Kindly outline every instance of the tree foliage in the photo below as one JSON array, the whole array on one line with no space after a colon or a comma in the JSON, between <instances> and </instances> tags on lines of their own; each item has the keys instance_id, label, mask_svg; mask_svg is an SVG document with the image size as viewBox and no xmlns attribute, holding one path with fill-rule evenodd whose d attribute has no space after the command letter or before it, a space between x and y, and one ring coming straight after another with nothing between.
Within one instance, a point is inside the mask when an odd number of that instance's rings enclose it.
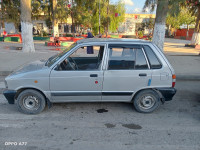
<instances>
[{"instance_id":1,"label":"tree foliage","mask_svg":"<svg viewBox=\"0 0 200 150\"><path fill-rule=\"evenodd\" d=\"M67 23L69 17L73 17L73 23L78 26L80 26L85 29L88 28L92 28L95 35L96 33L97 35L99 28L99 4L100 6L100 14L101 33L102 33L108 30L108 26L111 32L116 32L120 23L124 21L125 17L125 5L122 0L121 0L115 4L109 4L109 0L93 0L91 3L91 0L73 0L73 4L71 5L68 0L57 0L57 4L54 11L54 14L57 22L66 23ZM41 19L46 20L47 25L49 28L52 24L53 20L53 0L32 0L31 4L32 6L32 19L35 20L39 20ZM16 26L17 28L20 23L20 0L4 0L2 6L2 10L4 10L4 15L3 13L4 19L8 22L13 22ZM116 13L120 15L116 16Z\"/></svg>"},{"instance_id":2,"label":"tree foliage","mask_svg":"<svg viewBox=\"0 0 200 150\"><path fill-rule=\"evenodd\" d=\"M178 18L175 14L175 16L173 16L169 14L168 13L166 20L166 25L171 26L169 27L174 28L177 29L181 27L179 26L183 24L180 23L180 18L178 14Z\"/></svg>"},{"instance_id":3,"label":"tree foliage","mask_svg":"<svg viewBox=\"0 0 200 150\"><path fill-rule=\"evenodd\" d=\"M125 14L125 7L123 2L121 1L120 1L113 5L109 4L109 0L94 0L91 4L91 1L89 0L75 0L76 4L76 5L74 8L74 16L75 22L77 25L81 25L84 28L92 28L94 34L98 34L99 26L99 4L100 6L100 17L101 23L100 21L101 27L101 33L103 33L107 31L107 29L109 25L109 30L113 32L117 31L117 29L120 23L124 20ZM119 14L117 17L115 15L116 13Z\"/></svg>"},{"instance_id":4,"label":"tree foliage","mask_svg":"<svg viewBox=\"0 0 200 150\"><path fill-rule=\"evenodd\" d=\"M183 24L187 24L188 25L194 23L194 19L196 19L196 25L195 29L199 31L200 32L198 25L200 21L199 22L200 18L200 4L199 0L169 0L169 4L168 6L170 11L168 11L168 15L166 21L169 26L169 23L172 27L177 28L181 25ZM157 0L146 0L145 2L144 9L148 7L151 8L151 11L154 11L155 7L156 9ZM194 17L195 15L196 17L196 18ZM199 15L199 20L198 18Z\"/></svg>"},{"instance_id":5,"label":"tree foliage","mask_svg":"<svg viewBox=\"0 0 200 150\"><path fill-rule=\"evenodd\" d=\"M113 7L111 8L113 8L110 14L111 16L110 30L113 32L115 32L118 27L120 24L121 23L124 21L125 17L125 4L121 1L120 1ZM116 17L115 18L115 13L119 13L120 15Z\"/></svg>"},{"instance_id":6,"label":"tree foliage","mask_svg":"<svg viewBox=\"0 0 200 150\"><path fill-rule=\"evenodd\" d=\"M181 4L185 6L189 9L189 10L191 13L191 14L196 16L196 19L195 32L200 33L200 1L198 0L186 0L186 2Z\"/></svg>"},{"instance_id":7,"label":"tree foliage","mask_svg":"<svg viewBox=\"0 0 200 150\"><path fill-rule=\"evenodd\" d=\"M20 0L3 0L2 3L2 12L3 20L6 22L13 22L16 27L20 24Z\"/></svg>"},{"instance_id":8,"label":"tree foliage","mask_svg":"<svg viewBox=\"0 0 200 150\"><path fill-rule=\"evenodd\" d=\"M188 7L181 7L180 14L179 12L178 19L180 23L180 25L187 24L185 25L195 24L196 17L194 16L192 12L189 11Z\"/></svg>"}]
</instances>

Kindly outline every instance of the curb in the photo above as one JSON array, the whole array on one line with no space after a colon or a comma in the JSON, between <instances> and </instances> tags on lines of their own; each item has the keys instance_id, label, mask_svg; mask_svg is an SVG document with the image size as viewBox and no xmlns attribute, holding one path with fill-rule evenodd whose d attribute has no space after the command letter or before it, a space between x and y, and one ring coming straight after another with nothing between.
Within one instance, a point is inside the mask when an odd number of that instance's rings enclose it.
<instances>
[{"instance_id":1,"label":"curb","mask_svg":"<svg viewBox=\"0 0 200 150\"><path fill-rule=\"evenodd\" d=\"M200 81L200 75L176 75L176 79L179 80L183 80L196 81Z\"/></svg>"},{"instance_id":2,"label":"curb","mask_svg":"<svg viewBox=\"0 0 200 150\"><path fill-rule=\"evenodd\" d=\"M14 71L0 71L0 76L7 76L13 72Z\"/></svg>"},{"instance_id":3,"label":"curb","mask_svg":"<svg viewBox=\"0 0 200 150\"><path fill-rule=\"evenodd\" d=\"M0 88L0 94L3 94L3 91L6 89L4 88Z\"/></svg>"}]
</instances>

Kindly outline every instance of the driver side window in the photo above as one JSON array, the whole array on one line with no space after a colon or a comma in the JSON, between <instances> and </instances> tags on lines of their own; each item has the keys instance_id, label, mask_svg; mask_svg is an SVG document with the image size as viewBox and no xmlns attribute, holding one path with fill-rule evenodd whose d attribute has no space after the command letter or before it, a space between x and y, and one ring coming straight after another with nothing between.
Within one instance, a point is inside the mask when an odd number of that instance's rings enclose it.
<instances>
[{"instance_id":1,"label":"driver side window","mask_svg":"<svg viewBox=\"0 0 200 150\"><path fill-rule=\"evenodd\" d=\"M57 70L61 71L74 70L80 70L78 71L87 70L99 70L100 68L103 57L104 50L104 46L96 45L92 45L94 46L86 46L78 48L75 52L68 57L62 62Z\"/></svg>"}]
</instances>

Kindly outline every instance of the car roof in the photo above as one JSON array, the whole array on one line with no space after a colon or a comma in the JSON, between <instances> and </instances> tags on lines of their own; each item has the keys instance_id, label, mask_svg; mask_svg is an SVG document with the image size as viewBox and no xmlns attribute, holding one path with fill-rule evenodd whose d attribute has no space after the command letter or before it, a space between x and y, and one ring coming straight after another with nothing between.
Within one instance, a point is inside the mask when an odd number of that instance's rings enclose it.
<instances>
[{"instance_id":1,"label":"car roof","mask_svg":"<svg viewBox=\"0 0 200 150\"><path fill-rule=\"evenodd\" d=\"M119 44L120 43L126 42L135 43L139 43L137 42L142 43L150 43L152 42L138 39L134 39L120 38L121 39L113 38L88 38L84 39L77 41L77 44L87 43L96 42L108 43L112 43L115 42Z\"/></svg>"}]
</instances>

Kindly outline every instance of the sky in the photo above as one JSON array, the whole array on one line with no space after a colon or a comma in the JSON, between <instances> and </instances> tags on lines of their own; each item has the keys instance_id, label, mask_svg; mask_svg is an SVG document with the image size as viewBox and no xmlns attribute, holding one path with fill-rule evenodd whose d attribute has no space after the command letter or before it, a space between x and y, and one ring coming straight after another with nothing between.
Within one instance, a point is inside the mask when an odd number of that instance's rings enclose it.
<instances>
[{"instance_id":1,"label":"sky","mask_svg":"<svg viewBox=\"0 0 200 150\"><path fill-rule=\"evenodd\" d=\"M124 0L126 8L126 13L143 13L145 12L142 12L143 7L145 2L145 0ZM113 3L119 2L118 1L120 0L110 0L111 5ZM152 13L150 12L149 12L148 8L146 11L148 11L145 13ZM154 11L153 13L155 13Z\"/></svg>"}]
</instances>

